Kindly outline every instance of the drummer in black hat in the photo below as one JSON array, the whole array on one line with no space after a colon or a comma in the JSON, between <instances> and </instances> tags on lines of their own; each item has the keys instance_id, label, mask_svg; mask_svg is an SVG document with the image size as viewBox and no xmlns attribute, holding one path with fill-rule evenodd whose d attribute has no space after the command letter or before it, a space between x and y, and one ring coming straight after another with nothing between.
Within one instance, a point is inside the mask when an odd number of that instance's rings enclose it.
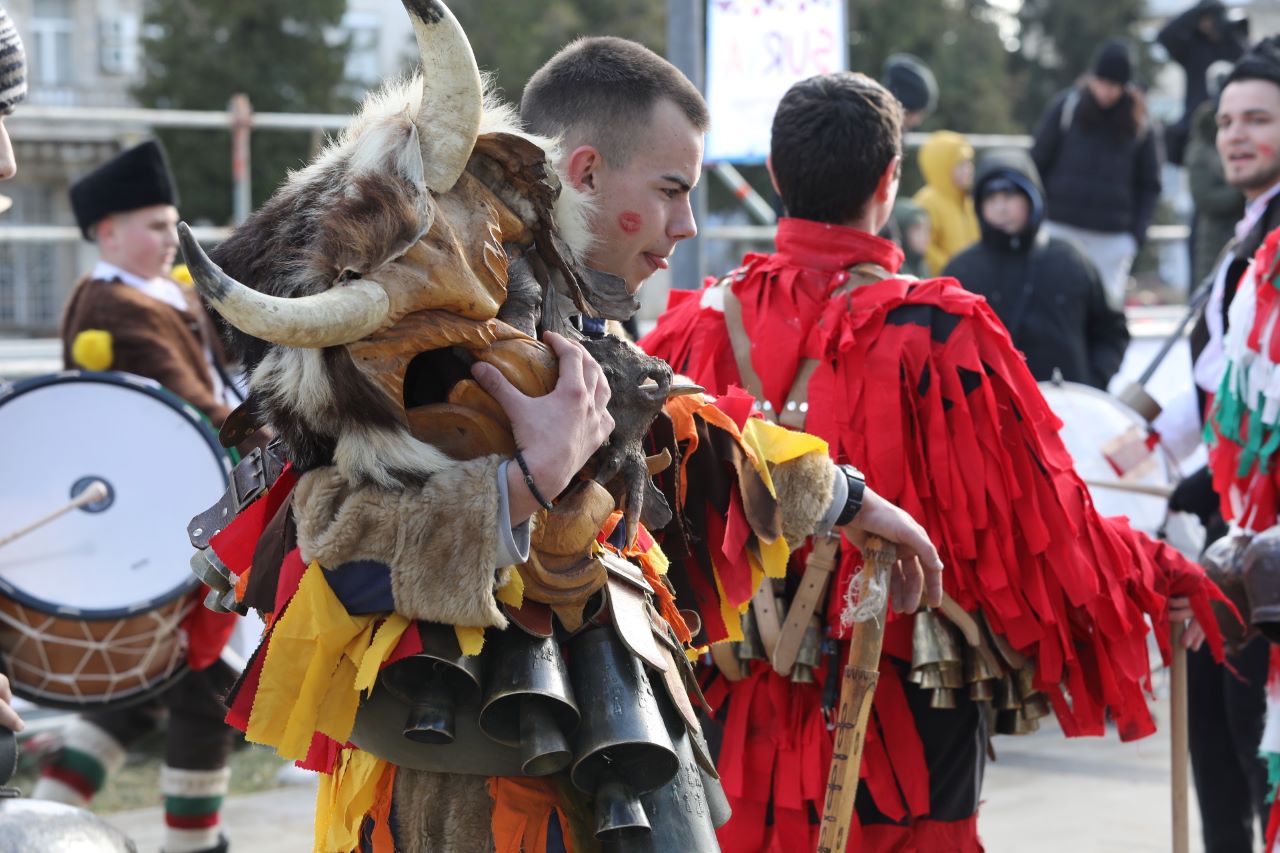
<instances>
[{"instance_id":1,"label":"drummer in black hat","mask_svg":"<svg viewBox=\"0 0 1280 853\"><path fill-rule=\"evenodd\" d=\"M98 245L99 262L74 288L63 317L62 332L65 368L123 371L151 378L198 408L217 428L238 401L225 374L215 330L194 292L171 277L177 248L178 196L163 148L154 140L130 148L74 183L69 194L83 236ZM220 808L230 780L227 761L233 741L222 700L235 675L218 657L230 632L221 620L236 617L211 613L197 604L182 625L188 637L189 672L156 699L126 708L81 715L63 731L65 745L44 772L32 795L84 807L124 761L127 747L156 728L166 709L169 717L164 764L160 781L165 807L165 853L210 853L229 849L220 824ZM110 411L98 415L109 422Z\"/></svg>"},{"instance_id":2,"label":"drummer in black hat","mask_svg":"<svg viewBox=\"0 0 1280 853\"><path fill-rule=\"evenodd\" d=\"M77 222L86 239L97 243L100 259L90 274L75 286L63 318L64 361L67 368L122 371L150 377L197 407L218 427L235 401L223 376L217 337L194 292L170 278L177 250L178 196L163 148L157 141L148 141L126 151L78 180L71 188L70 197Z\"/></svg>"}]
</instances>

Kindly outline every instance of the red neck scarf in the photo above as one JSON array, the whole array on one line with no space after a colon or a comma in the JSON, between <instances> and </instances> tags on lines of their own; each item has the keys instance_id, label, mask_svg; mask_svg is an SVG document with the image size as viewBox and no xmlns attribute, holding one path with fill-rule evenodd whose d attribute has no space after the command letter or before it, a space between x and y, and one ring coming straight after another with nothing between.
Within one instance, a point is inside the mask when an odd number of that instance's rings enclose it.
<instances>
[{"instance_id":1,"label":"red neck scarf","mask_svg":"<svg viewBox=\"0 0 1280 853\"><path fill-rule=\"evenodd\" d=\"M903 253L895 244L858 229L786 217L779 222L775 254L748 254L739 278L731 287L741 305L743 324L752 343L752 362L759 375L765 396L775 408L784 404L802 358L821 356L813 326L824 311L830 293L849 280L848 268L865 263L876 264L895 274L903 263Z\"/></svg>"}]
</instances>

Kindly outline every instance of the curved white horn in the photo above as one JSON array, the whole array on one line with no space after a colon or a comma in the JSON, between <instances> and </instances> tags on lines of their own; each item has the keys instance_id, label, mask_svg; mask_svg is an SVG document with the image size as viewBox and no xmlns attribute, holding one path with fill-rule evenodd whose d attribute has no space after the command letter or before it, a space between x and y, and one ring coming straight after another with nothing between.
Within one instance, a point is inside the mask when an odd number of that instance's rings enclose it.
<instances>
[{"instance_id":1,"label":"curved white horn","mask_svg":"<svg viewBox=\"0 0 1280 853\"><path fill-rule=\"evenodd\" d=\"M447 193L460 177L470 157L479 131L483 98L481 81L475 58L468 40L459 23L441 0L401 0L411 18L419 48L423 85L423 94L416 124L423 154L426 185L436 193Z\"/></svg>"},{"instance_id":2,"label":"curved white horn","mask_svg":"<svg viewBox=\"0 0 1280 853\"><path fill-rule=\"evenodd\" d=\"M349 343L364 338L382 326L390 310L389 298L385 290L374 281L356 280L315 295L285 298L264 294L246 286L226 274L208 258L185 223L179 223L178 230L183 253L197 290L226 320L242 332L269 342L299 348L321 348Z\"/></svg>"}]
</instances>

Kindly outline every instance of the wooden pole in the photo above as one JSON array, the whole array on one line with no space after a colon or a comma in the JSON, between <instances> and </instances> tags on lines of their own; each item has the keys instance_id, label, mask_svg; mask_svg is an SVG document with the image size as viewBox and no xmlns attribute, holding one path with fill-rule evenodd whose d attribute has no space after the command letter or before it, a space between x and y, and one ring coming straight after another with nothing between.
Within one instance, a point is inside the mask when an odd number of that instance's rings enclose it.
<instances>
[{"instance_id":1,"label":"wooden pole","mask_svg":"<svg viewBox=\"0 0 1280 853\"><path fill-rule=\"evenodd\" d=\"M1184 625L1180 622L1172 625L1171 708L1171 739L1172 825L1173 853L1190 853L1189 834L1189 770L1187 652L1182 643Z\"/></svg>"},{"instance_id":2,"label":"wooden pole","mask_svg":"<svg viewBox=\"0 0 1280 853\"><path fill-rule=\"evenodd\" d=\"M835 723L835 737L818 843L818 853L846 853L866 733L877 681L888 599L888 592L871 619L856 623L853 630L849 659L843 671L839 706ZM877 578L887 591L889 572L897 557L894 545L871 536L862 550L866 566L858 578L860 594L865 595L870 577Z\"/></svg>"}]
</instances>

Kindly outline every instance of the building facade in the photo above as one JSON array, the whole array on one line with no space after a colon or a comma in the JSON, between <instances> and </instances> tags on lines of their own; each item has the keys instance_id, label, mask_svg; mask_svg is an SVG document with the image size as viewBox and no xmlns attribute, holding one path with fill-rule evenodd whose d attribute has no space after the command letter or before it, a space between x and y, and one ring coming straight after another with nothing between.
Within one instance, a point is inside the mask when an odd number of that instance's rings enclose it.
<instances>
[{"instance_id":1,"label":"building facade","mask_svg":"<svg viewBox=\"0 0 1280 853\"><path fill-rule=\"evenodd\" d=\"M23 39L28 55L28 100L6 121L19 165L18 176L0 189L13 200L12 209L0 216L0 335L48 335L56 333L62 306L75 280L92 263L93 249L77 237L67 189L76 178L150 134L145 117L109 120L87 114L79 119L66 110L138 107L130 94L142 74L141 44L147 0L3 0ZM334 35L335 44L348 36L347 73L349 94L356 97L381 80L409 66L416 58L412 29L399 0L350 0L340 28ZM41 115L43 108L58 108L57 119ZM33 232L31 226L58 226L60 230ZM218 0L196 0L217 8Z\"/></svg>"}]
</instances>

